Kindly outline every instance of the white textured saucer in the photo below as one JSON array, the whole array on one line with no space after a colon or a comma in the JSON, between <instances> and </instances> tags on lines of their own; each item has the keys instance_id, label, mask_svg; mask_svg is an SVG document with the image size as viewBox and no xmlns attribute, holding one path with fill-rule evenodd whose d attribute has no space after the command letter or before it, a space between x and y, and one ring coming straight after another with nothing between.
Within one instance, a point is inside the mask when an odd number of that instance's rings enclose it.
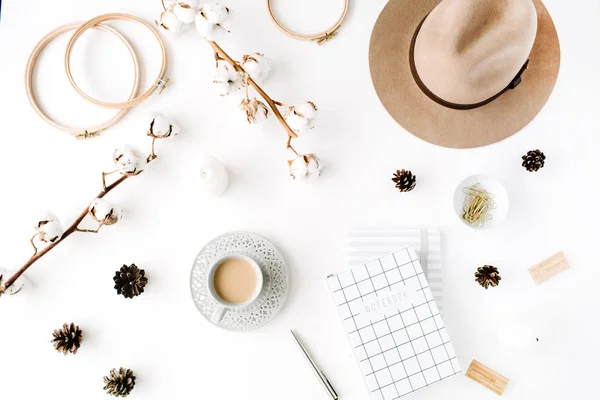
<instances>
[{"instance_id":1,"label":"white textured saucer","mask_svg":"<svg viewBox=\"0 0 600 400\"><path fill-rule=\"evenodd\" d=\"M289 284L287 271L284 261L277 249L267 240L255 234L248 232L230 232L216 238L211 241L200 251L193 264L190 281L192 297L201 314L210 321L213 313L217 305L210 296L208 291L207 272L208 268L223 255L234 252L239 252L255 259L262 269L265 276L265 289L256 301L242 312L227 311L222 320L216 325L225 329L237 331L246 331L258 328L270 321L279 312L287 297Z\"/></svg>"}]
</instances>

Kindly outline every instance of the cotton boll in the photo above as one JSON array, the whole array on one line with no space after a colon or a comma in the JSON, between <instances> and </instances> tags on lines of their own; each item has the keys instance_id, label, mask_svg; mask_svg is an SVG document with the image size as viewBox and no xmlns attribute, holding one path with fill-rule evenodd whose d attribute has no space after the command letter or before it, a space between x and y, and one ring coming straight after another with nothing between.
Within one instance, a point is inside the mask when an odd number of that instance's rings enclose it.
<instances>
[{"instance_id":1,"label":"cotton boll","mask_svg":"<svg viewBox=\"0 0 600 400\"><path fill-rule=\"evenodd\" d=\"M285 116L286 121L293 131L299 134L304 133L309 130L314 128L314 123L317 111L316 105L309 101L307 101L290 107Z\"/></svg>"},{"instance_id":2,"label":"cotton boll","mask_svg":"<svg viewBox=\"0 0 600 400\"><path fill-rule=\"evenodd\" d=\"M59 221L53 221L55 222L50 222L46 224L39 227L40 236L40 240L45 242L52 243L60 239L60 238L64 232L63 228Z\"/></svg>"},{"instance_id":3,"label":"cotton boll","mask_svg":"<svg viewBox=\"0 0 600 400\"><path fill-rule=\"evenodd\" d=\"M202 6L202 11L208 20L214 24L222 24L227 18L229 14L229 9L226 7L218 3L208 4Z\"/></svg>"},{"instance_id":4,"label":"cotton boll","mask_svg":"<svg viewBox=\"0 0 600 400\"><path fill-rule=\"evenodd\" d=\"M285 119L290 128L295 132L299 134L306 132L309 128L309 120L303 116L296 113L293 111L286 115Z\"/></svg>"},{"instance_id":5,"label":"cotton boll","mask_svg":"<svg viewBox=\"0 0 600 400\"><path fill-rule=\"evenodd\" d=\"M171 121L167 118L161 115L157 115L152 121L150 125L150 133L155 136L164 136L168 135L171 129Z\"/></svg>"},{"instance_id":6,"label":"cotton boll","mask_svg":"<svg viewBox=\"0 0 600 400\"><path fill-rule=\"evenodd\" d=\"M179 126L172 120L158 113L153 119L150 125L148 136L156 138L167 138L178 134L180 130Z\"/></svg>"},{"instance_id":7,"label":"cotton boll","mask_svg":"<svg viewBox=\"0 0 600 400\"><path fill-rule=\"evenodd\" d=\"M196 16L196 11L192 9L185 7L184 7L179 4L178 4L174 7L173 11L177 18L184 24L186 24L194 22L195 14Z\"/></svg>"},{"instance_id":8,"label":"cotton boll","mask_svg":"<svg viewBox=\"0 0 600 400\"><path fill-rule=\"evenodd\" d=\"M233 68L228 63L224 62L219 62L217 66L215 71L215 75L214 79L218 81L225 82L229 81L231 77L235 76L234 75L234 71L232 71Z\"/></svg>"},{"instance_id":9,"label":"cotton boll","mask_svg":"<svg viewBox=\"0 0 600 400\"><path fill-rule=\"evenodd\" d=\"M241 78L233 81L222 82L220 81L212 81L218 93L222 96L226 96L232 93L237 92L243 88L243 82Z\"/></svg>"},{"instance_id":10,"label":"cotton boll","mask_svg":"<svg viewBox=\"0 0 600 400\"><path fill-rule=\"evenodd\" d=\"M258 83L262 83L268 76L271 70L271 63L267 57L260 53L254 53L250 55L244 55L242 59L242 67L248 74L252 79Z\"/></svg>"},{"instance_id":11,"label":"cotton boll","mask_svg":"<svg viewBox=\"0 0 600 400\"><path fill-rule=\"evenodd\" d=\"M113 155L113 160L118 171L122 174L128 176L132 176L137 175L143 171L147 163L147 158L142 156L137 150L129 146L123 146L123 147L116 149Z\"/></svg>"},{"instance_id":12,"label":"cotton boll","mask_svg":"<svg viewBox=\"0 0 600 400\"><path fill-rule=\"evenodd\" d=\"M317 108L316 106L313 102L307 101L304 102L294 106L295 111L298 113L309 119L313 119L316 117L317 113Z\"/></svg>"},{"instance_id":13,"label":"cotton boll","mask_svg":"<svg viewBox=\"0 0 600 400\"><path fill-rule=\"evenodd\" d=\"M288 161L289 165L290 175L295 179L305 180L307 173L308 170L306 162L303 156L299 156L293 160Z\"/></svg>"},{"instance_id":14,"label":"cotton boll","mask_svg":"<svg viewBox=\"0 0 600 400\"><path fill-rule=\"evenodd\" d=\"M260 77L261 75L261 69L259 64L255 62L243 62L242 67L254 81L258 83L262 83L262 81Z\"/></svg>"},{"instance_id":15,"label":"cotton boll","mask_svg":"<svg viewBox=\"0 0 600 400\"><path fill-rule=\"evenodd\" d=\"M292 178L303 181L311 181L317 178L321 175L321 171L323 167L318 157L314 154L308 154L304 155L298 155L295 159L288 161L290 174Z\"/></svg>"},{"instance_id":16,"label":"cotton boll","mask_svg":"<svg viewBox=\"0 0 600 400\"><path fill-rule=\"evenodd\" d=\"M58 219L55 215L48 211L44 211L41 215L36 228L40 240L44 242L51 243L55 242L61 238L64 232L64 228Z\"/></svg>"},{"instance_id":17,"label":"cotton boll","mask_svg":"<svg viewBox=\"0 0 600 400\"><path fill-rule=\"evenodd\" d=\"M54 221L58 220L54 213L48 210L45 210L41 211L38 217L38 221L43 222L47 222Z\"/></svg>"},{"instance_id":18,"label":"cotton boll","mask_svg":"<svg viewBox=\"0 0 600 400\"><path fill-rule=\"evenodd\" d=\"M215 28L216 24L213 23L207 20L205 16L200 12L198 12L195 17L195 23L196 29L202 36L206 38L209 36L211 36Z\"/></svg>"},{"instance_id":19,"label":"cotton boll","mask_svg":"<svg viewBox=\"0 0 600 400\"><path fill-rule=\"evenodd\" d=\"M123 209L120 208L101 198L96 198L90 205L88 209L89 211L89 215L96 221L103 225L112 225L116 223L122 219L123 213Z\"/></svg>"},{"instance_id":20,"label":"cotton boll","mask_svg":"<svg viewBox=\"0 0 600 400\"><path fill-rule=\"evenodd\" d=\"M159 21L156 22L159 27L171 33L177 33L181 31L183 26L183 23L171 9L163 12L160 16Z\"/></svg>"},{"instance_id":21,"label":"cotton boll","mask_svg":"<svg viewBox=\"0 0 600 400\"><path fill-rule=\"evenodd\" d=\"M268 109L266 105L262 102L253 97L252 99L242 99L240 105L240 109L243 110L247 120L249 124L255 124L262 121L266 120L268 116Z\"/></svg>"},{"instance_id":22,"label":"cotton boll","mask_svg":"<svg viewBox=\"0 0 600 400\"><path fill-rule=\"evenodd\" d=\"M195 0L181 0L176 3L173 7L173 12L182 23L186 24L194 22L194 19L199 7L199 1Z\"/></svg>"},{"instance_id":23,"label":"cotton boll","mask_svg":"<svg viewBox=\"0 0 600 400\"><path fill-rule=\"evenodd\" d=\"M224 165L219 160L214 157L207 155L201 158L200 175L200 187L205 192L214 195L220 195L225 191L229 183L228 173Z\"/></svg>"},{"instance_id":24,"label":"cotton boll","mask_svg":"<svg viewBox=\"0 0 600 400\"><path fill-rule=\"evenodd\" d=\"M212 41L218 41L225 38L229 32L219 24L216 24L206 18L202 11L201 11L196 14L195 21L196 28L199 33L207 40Z\"/></svg>"},{"instance_id":25,"label":"cotton boll","mask_svg":"<svg viewBox=\"0 0 600 400\"><path fill-rule=\"evenodd\" d=\"M214 86L216 92L221 96L226 96L228 95L230 90L230 86L228 82L218 81L213 81L213 88Z\"/></svg>"},{"instance_id":26,"label":"cotton boll","mask_svg":"<svg viewBox=\"0 0 600 400\"><path fill-rule=\"evenodd\" d=\"M220 25L215 25L214 28L211 33L207 36L206 37L207 40L214 41L220 41L224 39L228 36L229 32L228 30L224 28Z\"/></svg>"},{"instance_id":27,"label":"cotton boll","mask_svg":"<svg viewBox=\"0 0 600 400\"><path fill-rule=\"evenodd\" d=\"M243 79L241 75L234 67L229 64L225 62L220 62L217 67L215 74L215 77L213 81L218 92L221 96L225 96L233 92L240 90L244 85Z\"/></svg>"}]
</instances>

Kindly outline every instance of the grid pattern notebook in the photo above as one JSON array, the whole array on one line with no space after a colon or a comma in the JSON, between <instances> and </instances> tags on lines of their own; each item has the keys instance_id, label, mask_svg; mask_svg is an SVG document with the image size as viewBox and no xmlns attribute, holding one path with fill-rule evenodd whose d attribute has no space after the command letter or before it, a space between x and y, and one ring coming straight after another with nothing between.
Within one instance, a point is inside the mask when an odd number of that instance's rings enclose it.
<instances>
[{"instance_id":1,"label":"grid pattern notebook","mask_svg":"<svg viewBox=\"0 0 600 400\"><path fill-rule=\"evenodd\" d=\"M378 228L374 229L353 229L347 231L344 238L345 258L347 268L362 264L399 249L411 246L415 249L438 307L443 315L443 275L441 255L441 236L439 230L423 228Z\"/></svg>"},{"instance_id":2,"label":"grid pattern notebook","mask_svg":"<svg viewBox=\"0 0 600 400\"><path fill-rule=\"evenodd\" d=\"M349 338L372 398L376 400L394 400L456 374L462 371L443 321L414 248L409 247L328 277L327 283Z\"/></svg>"}]
</instances>

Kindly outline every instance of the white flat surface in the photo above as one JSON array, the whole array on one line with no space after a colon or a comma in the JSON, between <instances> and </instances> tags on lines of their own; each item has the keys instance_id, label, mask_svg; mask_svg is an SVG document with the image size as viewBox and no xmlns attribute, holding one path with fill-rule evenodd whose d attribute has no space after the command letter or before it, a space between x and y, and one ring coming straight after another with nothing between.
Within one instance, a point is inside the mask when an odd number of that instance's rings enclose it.
<instances>
[{"instance_id":1,"label":"white flat surface","mask_svg":"<svg viewBox=\"0 0 600 400\"><path fill-rule=\"evenodd\" d=\"M404 131L386 114L371 86L367 58L370 31L385 1L355 1L339 36L324 46L295 41L281 34L270 21L263 1L228 0L234 12L233 36L221 45L234 57L256 50L268 54L275 69L265 88L274 98L289 103L309 99L320 105L320 118L314 131L296 142L298 150L317 153L327 165L322 178L313 185L299 184L287 178L283 131L274 118L262 127L248 127L232 99L219 99L211 89L213 58L208 46L194 34L167 40L172 87L133 110L120 124L95 141L75 141L39 119L29 106L23 86L23 70L30 51L43 34L60 24L109 12L129 12L153 21L160 9L159 0L47 1L4 0L0 25L0 133L0 168L2 172L0 264L12 269L30 256L29 238L39 210L48 207L68 223L92 200L100 185L100 172L110 168L112 149L125 143L147 146L146 117L151 111L161 111L175 117L185 131L175 140L158 144L159 159L138 177L118 188L109 198L126 208L126 220L95 235L74 235L46 256L27 273L36 288L13 298L0 298L0 386L2 399L104 399L102 378L112 367L131 367L139 377L131 399L327 399L290 337L288 329L295 328L345 400L369 398L323 281L327 274L343 270L343 232L350 227L370 225L439 227L443 233L445 256L445 320L465 371L473 357L511 379L505 399L595 399L598 366L598 280L599 172L598 141L600 3L596 0L546 1L559 31L562 48L561 72L554 93L540 115L520 133L498 144L475 150L449 150L424 143ZM292 273L291 296L281 315L259 331L238 334L216 329L197 312L189 294L189 273L195 255L206 241L228 230L250 230L265 236L280 248ZM103 33L92 33L75 48L73 69L80 82L102 99L124 99L130 88L132 66L121 43ZM452 205L453 190L464 177L478 173L493 174L507 187L512 207L502 227L487 231L470 230L456 218ZM68 123L99 121L112 113L89 105L72 92L61 70L65 36L40 59L39 95L52 113ZM201 153L210 153L224 162L231 172L231 186L221 199L203 197L197 185ZM410 399L497 399L496 395L462 375L415 394ZM150 282L143 296L129 301L115 294L111 276L122 264L133 262L146 269ZM72 320L84 329L85 341L77 356L62 357L50 345L51 331ZM527 267L563 249L573 268L541 286L533 285ZM539 349L527 354L504 349L496 338L496 327L517 325L540 338ZM158 67L157 49L150 35L125 23L114 24L134 40L152 80ZM473 281L473 271L484 263L498 266L503 278L499 287L485 291ZM394 169L409 168L419 177L416 191L399 194L390 180ZM548 155L546 168L530 175L520 165L520 155L538 147ZM335 7L313 5L287 17L297 22L324 15L335 18Z\"/></svg>"}]
</instances>

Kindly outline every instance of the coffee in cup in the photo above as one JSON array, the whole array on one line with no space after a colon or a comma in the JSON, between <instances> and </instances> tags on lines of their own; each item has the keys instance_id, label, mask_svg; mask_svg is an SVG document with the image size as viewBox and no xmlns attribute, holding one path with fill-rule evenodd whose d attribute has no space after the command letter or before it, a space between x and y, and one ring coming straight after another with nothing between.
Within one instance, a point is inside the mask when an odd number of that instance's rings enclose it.
<instances>
[{"instance_id":1,"label":"coffee in cup","mask_svg":"<svg viewBox=\"0 0 600 400\"><path fill-rule=\"evenodd\" d=\"M226 259L216 267L216 269L213 280L216 294L227 303L238 304L244 303L250 299L256 290L257 276L255 268L247 259L235 256Z\"/></svg>"},{"instance_id":2,"label":"coffee in cup","mask_svg":"<svg viewBox=\"0 0 600 400\"><path fill-rule=\"evenodd\" d=\"M263 272L257 262L245 255L237 253L231 253L220 258L210 267L208 275L208 285L209 293L213 299L218 304L211 319L215 323L219 323L227 311L242 311L256 300L262 291L264 284Z\"/></svg>"}]
</instances>

